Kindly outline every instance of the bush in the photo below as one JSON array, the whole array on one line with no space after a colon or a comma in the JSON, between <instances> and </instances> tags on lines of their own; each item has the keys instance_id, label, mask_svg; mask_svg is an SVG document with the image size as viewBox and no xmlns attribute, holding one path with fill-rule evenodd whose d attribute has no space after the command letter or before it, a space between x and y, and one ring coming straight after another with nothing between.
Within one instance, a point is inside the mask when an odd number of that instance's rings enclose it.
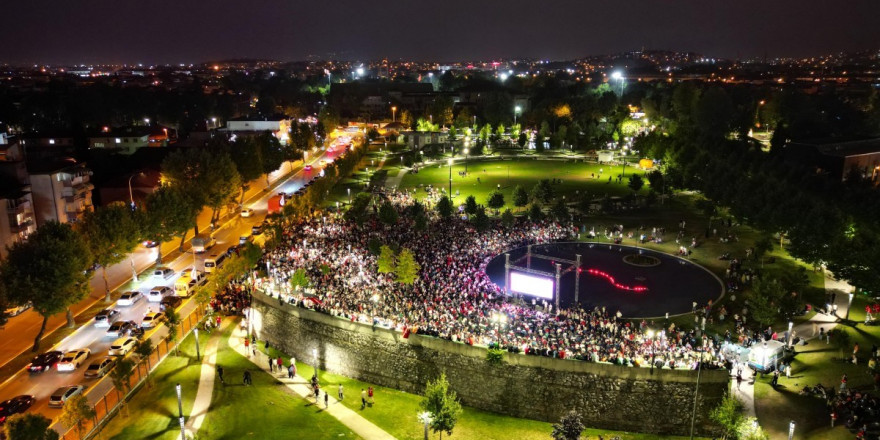
<instances>
[{"instance_id":1,"label":"bush","mask_svg":"<svg viewBox=\"0 0 880 440\"><path fill-rule=\"evenodd\" d=\"M504 357L504 350L500 348L494 347L490 347L487 351L486 360L490 365L497 366L503 364L504 360L503 355Z\"/></svg>"}]
</instances>

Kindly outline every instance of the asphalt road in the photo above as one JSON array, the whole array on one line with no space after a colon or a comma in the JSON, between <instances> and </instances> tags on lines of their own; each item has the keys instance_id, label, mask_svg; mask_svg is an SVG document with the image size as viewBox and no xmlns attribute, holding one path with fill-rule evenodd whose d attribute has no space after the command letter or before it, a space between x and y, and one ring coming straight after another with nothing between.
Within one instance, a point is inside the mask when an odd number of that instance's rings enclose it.
<instances>
[{"instance_id":1,"label":"asphalt road","mask_svg":"<svg viewBox=\"0 0 880 440\"><path fill-rule=\"evenodd\" d=\"M112 388L112 381L107 377L95 380L83 378L86 368L94 360L106 356L110 345L116 338L106 336L106 328L95 328L93 320L89 320L55 347L44 347L41 351L57 350L64 351L88 347L92 354L81 367L72 372L59 372L55 369L41 373L30 373L23 369L0 385L0 401L22 394L34 395L38 401L27 412L36 412L53 419L61 415L61 409L48 408L48 400L53 391L62 386L80 384L86 385L86 394L93 405ZM245 218L236 215L215 232L216 245L203 254L186 253L163 265L174 270L174 276L169 279L158 279L144 272L135 288L145 296L153 286L166 285L173 289L174 283L182 271L195 267L200 270L204 269L204 257L226 251L231 246L239 243L239 236L251 235L251 227L262 222L265 217L268 197L279 192L294 192L307 181L319 174L319 162L325 158L332 160L337 152L323 152L308 160L315 168L311 171L299 170L270 193L249 200L244 205L256 210L251 217ZM9 324L0 332L0 355L7 358L13 357L30 348L40 324L40 316L31 310L9 320ZM140 323L148 308L158 311L159 303L149 303L146 297L131 306L118 306L115 302L107 306L121 311L118 320L128 320ZM111 288L131 280L132 274L131 263L126 261L108 269ZM139 247L130 258L139 270L153 265L158 250ZM92 279L92 292L90 305L104 298L104 281L99 271ZM168 333L164 326L146 331L146 336L156 344ZM178 309L181 317L186 317L196 306L196 301L185 299ZM64 316L59 316L50 321L56 322L56 327L65 324ZM66 432L65 428L56 426L58 432Z\"/></svg>"}]
</instances>

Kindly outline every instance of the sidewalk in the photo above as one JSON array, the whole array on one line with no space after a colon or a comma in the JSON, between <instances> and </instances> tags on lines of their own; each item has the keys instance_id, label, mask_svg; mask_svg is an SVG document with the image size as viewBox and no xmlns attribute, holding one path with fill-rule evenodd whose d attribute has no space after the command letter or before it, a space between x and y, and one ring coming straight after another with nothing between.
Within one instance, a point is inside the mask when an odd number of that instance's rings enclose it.
<instances>
[{"instance_id":1,"label":"sidewalk","mask_svg":"<svg viewBox=\"0 0 880 440\"><path fill-rule=\"evenodd\" d=\"M813 334L813 323L827 332L835 327L838 321L847 315L847 310L850 305L848 292L852 292L852 287L845 282L832 279L826 275L825 280L825 286L826 294L830 296L832 292L836 293L835 303L838 308L836 315L817 313L809 320L801 323L793 327L794 335L808 341L818 337L819 333ZM743 403L746 416L756 417L754 391L755 378L750 368L743 368L743 381L738 390L735 379L731 381L731 393Z\"/></svg>"},{"instance_id":2,"label":"sidewalk","mask_svg":"<svg viewBox=\"0 0 880 440\"><path fill-rule=\"evenodd\" d=\"M395 438L374 424L340 403L333 397L329 407L322 410L337 419L359 436L365 439L376 440L394 440ZM260 362L255 359L250 359L255 366L268 374L272 375L275 379L301 397L306 400L313 399L313 394L306 380L298 375L293 379L288 379L286 369L282 373L270 372L267 368L267 362ZM240 325L233 332L228 342L229 346L234 349L240 354L247 357L247 353L244 346L244 340L247 336L245 331ZM257 357L266 360L265 355L257 351Z\"/></svg>"},{"instance_id":3,"label":"sidewalk","mask_svg":"<svg viewBox=\"0 0 880 440\"><path fill-rule=\"evenodd\" d=\"M222 321L221 326L213 330L211 335L202 354L202 362L199 383L197 393L186 426L187 431L193 434L199 431L209 410L212 398L215 379L217 347L221 339L220 336L233 321L227 319Z\"/></svg>"}]
</instances>

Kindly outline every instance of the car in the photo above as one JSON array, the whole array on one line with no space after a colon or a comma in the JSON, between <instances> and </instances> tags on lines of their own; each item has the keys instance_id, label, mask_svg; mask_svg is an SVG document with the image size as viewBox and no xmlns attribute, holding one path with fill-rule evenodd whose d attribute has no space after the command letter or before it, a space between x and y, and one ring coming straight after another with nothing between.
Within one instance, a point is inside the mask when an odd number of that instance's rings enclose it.
<instances>
[{"instance_id":1,"label":"car","mask_svg":"<svg viewBox=\"0 0 880 440\"><path fill-rule=\"evenodd\" d=\"M260 235L262 232L262 226L260 225L254 225L251 230L252 235Z\"/></svg>"},{"instance_id":2,"label":"car","mask_svg":"<svg viewBox=\"0 0 880 440\"><path fill-rule=\"evenodd\" d=\"M254 210L250 208L243 208L240 212L241 217L248 218L246 217L250 217L254 214Z\"/></svg>"},{"instance_id":3,"label":"car","mask_svg":"<svg viewBox=\"0 0 880 440\"><path fill-rule=\"evenodd\" d=\"M47 406L58 408L63 407L67 400L75 396L84 392L85 388L83 385L71 385L58 388L56 391L52 393Z\"/></svg>"},{"instance_id":4,"label":"car","mask_svg":"<svg viewBox=\"0 0 880 440\"><path fill-rule=\"evenodd\" d=\"M143 299L143 295L138 291L128 291L123 293L117 301L117 306L131 306Z\"/></svg>"},{"instance_id":5,"label":"car","mask_svg":"<svg viewBox=\"0 0 880 440\"><path fill-rule=\"evenodd\" d=\"M30 407L31 407L36 400L34 396L28 395L20 395L0 403L0 425L4 424L9 417L13 415L22 413Z\"/></svg>"},{"instance_id":6,"label":"car","mask_svg":"<svg viewBox=\"0 0 880 440\"><path fill-rule=\"evenodd\" d=\"M161 322L165 315L161 312L149 312L144 315L141 325L142 328L152 328L156 326Z\"/></svg>"},{"instance_id":7,"label":"car","mask_svg":"<svg viewBox=\"0 0 880 440\"><path fill-rule=\"evenodd\" d=\"M160 302L163 297L172 293L172 289L167 286L155 286L148 294L147 298L149 302Z\"/></svg>"},{"instance_id":8,"label":"car","mask_svg":"<svg viewBox=\"0 0 880 440\"><path fill-rule=\"evenodd\" d=\"M133 331L140 330L139 325L134 321L117 321L112 324L105 334L107 337L111 337L118 338L125 336L140 336L140 334L133 334Z\"/></svg>"},{"instance_id":9,"label":"car","mask_svg":"<svg viewBox=\"0 0 880 440\"><path fill-rule=\"evenodd\" d=\"M91 351L87 347L82 349L79 349L68 351L56 365L57 371L62 372L60 371L68 372L73 371L80 367L90 355Z\"/></svg>"},{"instance_id":10,"label":"car","mask_svg":"<svg viewBox=\"0 0 880 440\"><path fill-rule=\"evenodd\" d=\"M313 170L313 169L312 165L306 165L304 168L305 171L309 172Z\"/></svg>"},{"instance_id":11,"label":"car","mask_svg":"<svg viewBox=\"0 0 880 440\"><path fill-rule=\"evenodd\" d=\"M32 303L28 302L26 304L19 306L9 308L5 310L6 317L12 317L17 316L24 312L32 307Z\"/></svg>"},{"instance_id":12,"label":"car","mask_svg":"<svg viewBox=\"0 0 880 440\"><path fill-rule=\"evenodd\" d=\"M153 275L153 279L161 281L166 280L171 278L176 274L171 268L165 267L159 267L154 270Z\"/></svg>"},{"instance_id":13,"label":"car","mask_svg":"<svg viewBox=\"0 0 880 440\"><path fill-rule=\"evenodd\" d=\"M90 378L97 378L104 377L116 364L116 358L107 356L107 357L93 361L87 368L83 377Z\"/></svg>"},{"instance_id":14,"label":"car","mask_svg":"<svg viewBox=\"0 0 880 440\"><path fill-rule=\"evenodd\" d=\"M169 296L161 299L160 305L166 309L170 308L175 309L181 304L182 298L178 296Z\"/></svg>"},{"instance_id":15,"label":"car","mask_svg":"<svg viewBox=\"0 0 880 440\"><path fill-rule=\"evenodd\" d=\"M114 341L111 345L108 352L108 356L124 356L133 350L137 343L137 339L128 336L126 337L122 337Z\"/></svg>"},{"instance_id":16,"label":"car","mask_svg":"<svg viewBox=\"0 0 880 440\"><path fill-rule=\"evenodd\" d=\"M142 245L146 248L152 248L157 246L159 244L155 241L150 240L146 240L142 242Z\"/></svg>"},{"instance_id":17,"label":"car","mask_svg":"<svg viewBox=\"0 0 880 440\"><path fill-rule=\"evenodd\" d=\"M241 235L239 241L239 245L244 245L249 241L250 237L251 236L245 235Z\"/></svg>"},{"instance_id":18,"label":"car","mask_svg":"<svg viewBox=\"0 0 880 440\"><path fill-rule=\"evenodd\" d=\"M57 363L63 357L63 353L60 351L49 351L34 357L27 368L30 373L40 373L48 370L54 367Z\"/></svg>"},{"instance_id":19,"label":"car","mask_svg":"<svg viewBox=\"0 0 880 440\"><path fill-rule=\"evenodd\" d=\"M95 316L94 321L95 319L94 326L100 328L106 328L110 327L111 323L119 318L119 311L115 309L105 309L100 312Z\"/></svg>"}]
</instances>

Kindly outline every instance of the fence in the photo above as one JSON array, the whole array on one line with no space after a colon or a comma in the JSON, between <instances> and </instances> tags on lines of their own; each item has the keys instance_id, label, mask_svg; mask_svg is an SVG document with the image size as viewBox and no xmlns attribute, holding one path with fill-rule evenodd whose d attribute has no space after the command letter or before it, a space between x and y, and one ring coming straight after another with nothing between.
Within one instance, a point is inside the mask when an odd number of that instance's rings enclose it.
<instances>
[{"instance_id":1,"label":"fence","mask_svg":"<svg viewBox=\"0 0 880 440\"><path fill-rule=\"evenodd\" d=\"M94 438L121 407L121 403L130 399L143 385L148 373L155 369L168 355L176 347L170 343L165 339L156 344L154 352L147 358L139 360L136 364L133 373L129 379L129 392L123 396L114 386L93 405L96 415L92 420L85 421L81 432L85 433L81 438L75 428L70 427L68 431L60 436L60 440L77 440ZM181 319L179 330L182 335L176 344L185 339L202 320L202 307L197 305L185 318Z\"/></svg>"}]
</instances>

